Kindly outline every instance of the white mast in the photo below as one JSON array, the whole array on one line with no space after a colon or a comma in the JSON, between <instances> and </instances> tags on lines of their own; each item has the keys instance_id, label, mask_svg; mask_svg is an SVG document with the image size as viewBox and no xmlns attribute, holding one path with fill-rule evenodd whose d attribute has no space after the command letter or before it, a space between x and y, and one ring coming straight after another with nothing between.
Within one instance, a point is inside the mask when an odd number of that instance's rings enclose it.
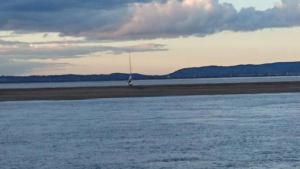
<instances>
[{"instance_id":1,"label":"white mast","mask_svg":"<svg viewBox=\"0 0 300 169\"><path fill-rule=\"evenodd\" d=\"M131 58L130 51L129 53L129 58L130 70L130 75L132 75L132 71Z\"/></svg>"}]
</instances>

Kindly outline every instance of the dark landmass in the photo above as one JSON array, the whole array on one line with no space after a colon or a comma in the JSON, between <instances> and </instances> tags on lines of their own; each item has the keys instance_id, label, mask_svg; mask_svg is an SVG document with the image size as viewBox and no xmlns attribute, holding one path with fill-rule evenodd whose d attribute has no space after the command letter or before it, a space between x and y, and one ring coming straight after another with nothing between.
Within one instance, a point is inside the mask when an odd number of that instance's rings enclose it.
<instances>
[{"instance_id":1,"label":"dark landmass","mask_svg":"<svg viewBox=\"0 0 300 169\"><path fill-rule=\"evenodd\" d=\"M210 78L219 77L250 77L273 76L296 76L300 75L300 62L283 62L281 63L274 63L258 65L241 65L224 67L222 66L211 66L195 68L188 68L182 69L170 74L171 77L176 78L182 78L180 77L189 78L193 78L212 77Z\"/></svg>"},{"instance_id":2,"label":"dark landmass","mask_svg":"<svg viewBox=\"0 0 300 169\"><path fill-rule=\"evenodd\" d=\"M276 63L257 65L242 65L223 67L225 66L212 66L202 67L188 68L182 69L166 75L151 75L133 74L133 78L136 80L164 79L175 79L198 78L211 78L234 77L254 77L277 76L300 76L300 62L283 62L281 63ZM0 76L0 83L20 83L43 82L67 82L90 81L104 81L125 80L128 78L129 74L119 73L115 73L108 75L61 75L39 76Z\"/></svg>"},{"instance_id":3,"label":"dark landmass","mask_svg":"<svg viewBox=\"0 0 300 169\"><path fill-rule=\"evenodd\" d=\"M229 84L212 84L190 85L169 85L147 86L119 87L92 87L70 88L60 88L38 89L0 89L0 101L18 101L41 100L77 100L84 99L107 98L141 97L164 96L171 96L194 95L213 95L236 94L245 94L268 93L285 93L300 92L300 82L282 82L278 83L251 83Z\"/></svg>"}]
</instances>

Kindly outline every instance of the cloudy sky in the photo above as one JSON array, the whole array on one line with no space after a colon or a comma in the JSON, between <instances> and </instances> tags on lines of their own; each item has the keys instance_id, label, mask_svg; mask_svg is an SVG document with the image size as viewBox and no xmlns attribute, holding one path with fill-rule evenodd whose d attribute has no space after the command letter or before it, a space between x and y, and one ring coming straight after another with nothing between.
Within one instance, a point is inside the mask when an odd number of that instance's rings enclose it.
<instances>
[{"instance_id":1,"label":"cloudy sky","mask_svg":"<svg viewBox=\"0 0 300 169\"><path fill-rule=\"evenodd\" d=\"M128 72L128 53L130 52L132 56L133 71L137 73L150 74L166 74L185 67L196 67L210 65L258 64L263 63L287 61L300 61L300 52L299 48L300 40L300 0L177 0L49 0L10 0L0 2L0 75L38 75L61 74L106 74L116 72Z\"/></svg>"}]
</instances>

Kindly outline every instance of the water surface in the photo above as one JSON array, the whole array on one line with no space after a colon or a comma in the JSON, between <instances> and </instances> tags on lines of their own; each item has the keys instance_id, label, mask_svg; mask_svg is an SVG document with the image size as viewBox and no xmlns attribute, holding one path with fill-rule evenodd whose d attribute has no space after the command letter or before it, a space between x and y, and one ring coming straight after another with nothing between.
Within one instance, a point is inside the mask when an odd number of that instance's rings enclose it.
<instances>
[{"instance_id":1,"label":"water surface","mask_svg":"<svg viewBox=\"0 0 300 169\"><path fill-rule=\"evenodd\" d=\"M156 168L176 169L189 168L246 168L262 168L279 169L300 168L300 93L292 94L269 94L247 95L209 96L165 97L85 100L77 101L44 101L22 102L0 102L0 166L4 169L51 169L55 168L74 169L93 169Z\"/></svg>"},{"instance_id":2,"label":"water surface","mask_svg":"<svg viewBox=\"0 0 300 169\"><path fill-rule=\"evenodd\" d=\"M269 82L300 82L300 76L279 76L277 77L248 77L226 78L215 78L193 79L177 79L155 80L134 80L134 86L151 85L167 85L190 84L209 84L232 83L246 83ZM122 86L127 86L127 81L99 81L97 82L73 82L39 83L16 83L4 84L0 84L0 89L8 89L29 88L55 88L78 87L87 87Z\"/></svg>"}]
</instances>

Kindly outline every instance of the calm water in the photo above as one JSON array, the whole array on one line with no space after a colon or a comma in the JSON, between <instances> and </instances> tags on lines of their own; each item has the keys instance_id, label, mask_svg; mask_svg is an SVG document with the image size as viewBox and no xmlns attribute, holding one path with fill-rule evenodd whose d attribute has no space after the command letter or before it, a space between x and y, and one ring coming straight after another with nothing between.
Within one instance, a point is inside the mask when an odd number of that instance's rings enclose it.
<instances>
[{"instance_id":1,"label":"calm water","mask_svg":"<svg viewBox=\"0 0 300 169\"><path fill-rule=\"evenodd\" d=\"M230 83L243 83L266 82L283 82L300 81L300 76L287 76L285 77L255 77L233 78L221 78L199 79L184 79L156 80L142 80L134 81L134 85L163 85L186 84L207 84ZM72 82L50 83L27 83L5 84L0 84L0 89L5 89L26 88L46 88L69 87L87 87L110 86L126 86L128 82L124 81L104 81L100 82Z\"/></svg>"},{"instance_id":2,"label":"calm water","mask_svg":"<svg viewBox=\"0 0 300 169\"><path fill-rule=\"evenodd\" d=\"M122 169L126 168L149 169L163 168L170 169L201 168L262 168L279 169L300 168L300 93L294 94L271 94L216 96L161 97L143 98L109 99L86 100L82 101L4 102L0 103L0 163L1 169L52 169L56 168L71 169Z\"/></svg>"}]
</instances>

